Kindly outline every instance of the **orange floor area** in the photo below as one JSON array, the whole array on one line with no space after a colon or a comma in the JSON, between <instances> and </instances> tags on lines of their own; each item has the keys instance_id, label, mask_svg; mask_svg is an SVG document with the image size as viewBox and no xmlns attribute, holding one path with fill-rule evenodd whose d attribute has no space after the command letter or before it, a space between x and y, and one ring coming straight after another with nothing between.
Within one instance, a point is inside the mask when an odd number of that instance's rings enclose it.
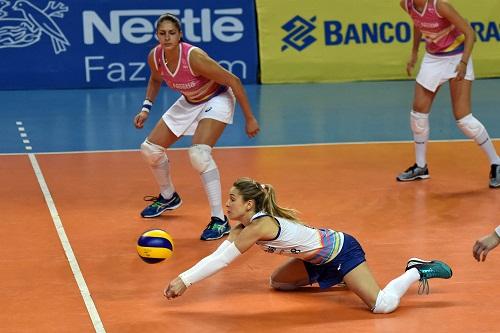
<instances>
[{"instance_id":1,"label":"orange floor area","mask_svg":"<svg viewBox=\"0 0 500 333\"><path fill-rule=\"evenodd\" d=\"M265 253L255 247L218 274L189 288L182 297L168 302L161 293L170 280L215 249L221 241L203 242L198 239L209 219L209 208L199 177L191 167L185 150L169 151L173 181L184 202L180 208L155 219L143 219L138 215L146 203L141 200L144 195L156 195L158 191L152 176L139 152L52 154L36 156L106 332L403 332L499 332L500 302L496 289L500 275L500 249L492 252L483 264L472 259L472 245L477 238L492 231L500 222L500 190L488 189L489 164L483 153L473 142L431 142L429 148L430 180L406 183L397 183L394 176L413 163L413 144L362 144L272 148L216 149L214 154L222 176L223 201L232 182L242 175L275 185L279 204L298 209L304 222L347 232L355 236L365 249L368 263L381 286L402 273L409 257L440 259L450 264L454 274L451 280L430 280L431 295L417 296L417 285L410 288L396 312L388 315L373 315L351 291L336 288L325 291L310 287L297 292L274 292L268 286L269 274L287 258ZM66 259L28 156L0 156L1 201L2 221L0 225L3 242L0 252L1 293L0 332L95 332ZM139 259L135 250L136 240L144 230L160 227L171 234L175 243L174 257L164 262L150 266Z\"/></svg>"}]
</instances>

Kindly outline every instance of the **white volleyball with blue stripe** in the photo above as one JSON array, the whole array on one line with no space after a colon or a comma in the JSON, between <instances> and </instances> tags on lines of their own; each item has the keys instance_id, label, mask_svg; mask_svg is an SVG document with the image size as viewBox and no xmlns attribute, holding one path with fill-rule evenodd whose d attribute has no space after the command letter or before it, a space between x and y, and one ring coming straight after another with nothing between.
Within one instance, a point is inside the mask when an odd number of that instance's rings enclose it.
<instances>
[{"instance_id":1,"label":"white volleyball with blue stripe","mask_svg":"<svg viewBox=\"0 0 500 333\"><path fill-rule=\"evenodd\" d=\"M140 257L147 263L157 263L169 258L173 255L174 247L173 239L166 231L159 229L154 229L144 232L139 238L137 244L137 251Z\"/></svg>"}]
</instances>

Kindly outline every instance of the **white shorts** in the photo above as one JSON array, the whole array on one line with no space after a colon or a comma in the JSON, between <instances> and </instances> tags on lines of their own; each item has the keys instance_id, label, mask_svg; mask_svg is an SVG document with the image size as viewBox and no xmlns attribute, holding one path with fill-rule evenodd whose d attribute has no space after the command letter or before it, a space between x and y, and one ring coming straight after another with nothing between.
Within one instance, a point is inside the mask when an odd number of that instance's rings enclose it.
<instances>
[{"instance_id":1,"label":"white shorts","mask_svg":"<svg viewBox=\"0 0 500 333\"><path fill-rule=\"evenodd\" d=\"M195 132L200 120L208 118L217 120L227 124L232 124L233 120L235 105L235 98L230 88L228 90L220 94L201 104L191 104L182 96L163 114L162 119L170 130L178 137L185 135L193 135Z\"/></svg>"},{"instance_id":2,"label":"white shorts","mask_svg":"<svg viewBox=\"0 0 500 333\"><path fill-rule=\"evenodd\" d=\"M416 81L425 88L433 92L435 92L440 85L457 76L456 69L463 55L459 54L448 56L438 56L432 55L426 52L423 59ZM475 79L472 61L472 56L469 60L466 71L465 79L472 81Z\"/></svg>"}]
</instances>

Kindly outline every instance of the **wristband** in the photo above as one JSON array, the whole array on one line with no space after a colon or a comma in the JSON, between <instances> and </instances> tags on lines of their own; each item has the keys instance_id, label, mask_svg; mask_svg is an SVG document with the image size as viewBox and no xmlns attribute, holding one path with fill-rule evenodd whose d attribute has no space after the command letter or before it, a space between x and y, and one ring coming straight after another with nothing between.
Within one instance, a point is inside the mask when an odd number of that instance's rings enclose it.
<instances>
[{"instance_id":1,"label":"wristband","mask_svg":"<svg viewBox=\"0 0 500 333\"><path fill-rule=\"evenodd\" d=\"M500 225L496 227L495 230L496 233L499 238L500 238Z\"/></svg>"},{"instance_id":2,"label":"wristband","mask_svg":"<svg viewBox=\"0 0 500 333\"><path fill-rule=\"evenodd\" d=\"M462 60L460 60L460 63L462 63L467 66L468 64L468 63Z\"/></svg>"},{"instance_id":3,"label":"wristband","mask_svg":"<svg viewBox=\"0 0 500 333\"><path fill-rule=\"evenodd\" d=\"M149 113L152 107L153 103L153 102L148 99L145 99L143 103L143 105L141 111L143 111Z\"/></svg>"}]
</instances>

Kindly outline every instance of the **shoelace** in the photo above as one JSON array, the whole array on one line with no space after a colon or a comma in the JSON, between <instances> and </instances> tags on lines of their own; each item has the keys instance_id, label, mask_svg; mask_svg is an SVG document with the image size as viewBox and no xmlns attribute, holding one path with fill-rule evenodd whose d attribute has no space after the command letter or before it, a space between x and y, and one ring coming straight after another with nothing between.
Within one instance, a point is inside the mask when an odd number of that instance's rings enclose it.
<instances>
[{"instance_id":1,"label":"shoelace","mask_svg":"<svg viewBox=\"0 0 500 333\"><path fill-rule=\"evenodd\" d=\"M156 196L152 196L150 195L148 196L144 196L143 199L145 201L149 201L154 202L151 205L156 207L162 205L159 201L160 198Z\"/></svg>"},{"instance_id":2,"label":"shoelace","mask_svg":"<svg viewBox=\"0 0 500 333\"><path fill-rule=\"evenodd\" d=\"M421 295L425 294L428 295L430 291L430 289L428 281L426 278L422 278L420 281L418 290L418 294Z\"/></svg>"}]
</instances>

